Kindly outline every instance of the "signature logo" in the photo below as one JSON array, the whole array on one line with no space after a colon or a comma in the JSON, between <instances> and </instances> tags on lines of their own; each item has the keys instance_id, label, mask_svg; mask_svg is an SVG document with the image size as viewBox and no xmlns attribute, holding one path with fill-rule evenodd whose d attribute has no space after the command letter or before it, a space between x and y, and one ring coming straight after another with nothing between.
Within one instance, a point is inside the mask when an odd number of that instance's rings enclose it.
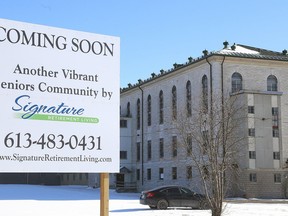
<instances>
[{"instance_id":1,"label":"signature logo","mask_svg":"<svg viewBox=\"0 0 288 216\"><path fill-rule=\"evenodd\" d=\"M70 107L64 103L63 102L58 105L54 106L48 106L48 105L32 103L32 102L29 95L21 95L15 99L15 104L12 108L13 111L25 113L20 117L23 119L28 119L32 117L36 114L55 114L64 115L81 116L84 112L84 108L80 108Z\"/></svg>"},{"instance_id":2,"label":"signature logo","mask_svg":"<svg viewBox=\"0 0 288 216\"><path fill-rule=\"evenodd\" d=\"M29 95L21 95L15 99L15 105L11 107L13 111L17 112L15 116L17 118L33 120L52 121L70 122L89 123L99 123L99 119L96 117L87 117L83 116L85 109L81 108L71 107L64 103L63 102L57 105L49 105L33 103Z\"/></svg>"}]
</instances>

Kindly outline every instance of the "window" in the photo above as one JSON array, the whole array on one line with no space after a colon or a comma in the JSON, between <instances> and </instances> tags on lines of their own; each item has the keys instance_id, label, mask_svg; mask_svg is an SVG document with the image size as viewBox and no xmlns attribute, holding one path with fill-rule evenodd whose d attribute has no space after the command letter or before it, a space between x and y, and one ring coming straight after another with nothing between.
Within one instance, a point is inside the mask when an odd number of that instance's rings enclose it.
<instances>
[{"instance_id":1,"label":"window","mask_svg":"<svg viewBox=\"0 0 288 216\"><path fill-rule=\"evenodd\" d=\"M189 136L187 138L187 156L191 156L192 152L192 138L193 137Z\"/></svg>"},{"instance_id":2,"label":"window","mask_svg":"<svg viewBox=\"0 0 288 216\"><path fill-rule=\"evenodd\" d=\"M278 111L278 107L272 107L272 136L275 137L279 137L279 129L278 125L279 127Z\"/></svg>"},{"instance_id":3,"label":"window","mask_svg":"<svg viewBox=\"0 0 288 216\"><path fill-rule=\"evenodd\" d=\"M233 72L232 79L232 93L238 92L238 91L242 90L242 78L241 74L240 74L236 72L234 74Z\"/></svg>"},{"instance_id":4,"label":"window","mask_svg":"<svg viewBox=\"0 0 288 216\"><path fill-rule=\"evenodd\" d=\"M149 95L147 99L147 122L148 126L151 126L151 95Z\"/></svg>"},{"instance_id":5,"label":"window","mask_svg":"<svg viewBox=\"0 0 288 216\"><path fill-rule=\"evenodd\" d=\"M207 113L208 109L208 80L206 75L205 74L202 78L202 100L204 111L206 111Z\"/></svg>"},{"instance_id":6,"label":"window","mask_svg":"<svg viewBox=\"0 0 288 216\"><path fill-rule=\"evenodd\" d=\"M127 120L122 120L124 119L120 120L120 128L127 128Z\"/></svg>"},{"instance_id":7,"label":"window","mask_svg":"<svg viewBox=\"0 0 288 216\"><path fill-rule=\"evenodd\" d=\"M277 79L274 75L270 75L269 77L268 75L267 82L267 91L278 91L278 88Z\"/></svg>"},{"instance_id":8,"label":"window","mask_svg":"<svg viewBox=\"0 0 288 216\"><path fill-rule=\"evenodd\" d=\"M253 114L255 113L254 106L248 106L248 113Z\"/></svg>"},{"instance_id":9,"label":"window","mask_svg":"<svg viewBox=\"0 0 288 216\"><path fill-rule=\"evenodd\" d=\"M149 169L151 168L147 169L147 180L151 180L151 169Z\"/></svg>"},{"instance_id":10,"label":"window","mask_svg":"<svg viewBox=\"0 0 288 216\"><path fill-rule=\"evenodd\" d=\"M163 138L160 138L159 141L159 157L162 158L164 157L164 142Z\"/></svg>"},{"instance_id":11,"label":"window","mask_svg":"<svg viewBox=\"0 0 288 216\"><path fill-rule=\"evenodd\" d=\"M280 160L280 152L273 152L273 159L276 160Z\"/></svg>"},{"instance_id":12,"label":"window","mask_svg":"<svg viewBox=\"0 0 288 216\"><path fill-rule=\"evenodd\" d=\"M152 156L152 149L150 148L152 148L151 144L151 140L148 140L147 147L147 154L148 160L151 160Z\"/></svg>"},{"instance_id":13,"label":"window","mask_svg":"<svg viewBox=\"0 0 288 216\"><path fill-rule=\"evenodd\" d=\"M127 159L127 151L120 151L120 159Z\"/></svg>"},{"instance_id":14,"label":"window","mask_svg":"<svg viewBox=\"0 0 288 216\"><path fill-rule=\"evenodd\" d=\"M172 119L175 120L177 119L177 93L176 86L173 86L172 91Z\"/></svg>"},{"instance_id":15,"label":"window","mask_svg":"<svg viewBox=\"0 0 288 216\"><path fill-rule=\"evenodd\" d=\"M164 168L159 168L159 180L164 180Z\"/></svg>"},{"instance_id":16,"label":"window","mask_svg":"<svg viewBox=\"0 0 288 216\"><path fill-rule=\"evenodd\" d=\"M139 182L140 179L140 169L137 169L136 172L136 177Z\"/></svg>"},{"instance_id":17,"label":"window","mask_svg":"<svg viewBox=\"0 0 288 216\"><path fill-rule=\"evenodd\" d=\"M281 174L277 173L278 174L274 174L274 183L281 183Z\"/></svg>"},{"instance_id":18,"label":"window","mask_svg":"<svg viewBox=\"0 0 288 216\"><path fill-rule=\"evenodd\" d=\"M250 182L257 182L257 174L255 173L250 173L249 178Z\"/></svg>"},{"instance_id":19,"label":"window","mask_svg":"<svg viewBox=\"0 0 288 216\"><path fill-rule=\"evenodd\" d=\"M202 131L203 144L202 149L202 153L205 154L207 153L208 146L209 140L208 134L208 130L204 131Z\"/></svg>"},{"instance_id":20,"label":"window","mask_svg":"<svg viewBox=\"0 0 288 216\"><path fill-rule=\"evenodd\" d=\"M204 179L207 179L209 177L209 173L208 166L207 165L203 165L202 168L202 172Z\"/></svg>"},{"instance_id":21,"label":"window","mask_svg":"<svg viewBox=\"0 0 288 216\"><path fill-rule=\"evenodd\" d=\"M186 86L186 103L187 115L189 118L192 114L192 98L191 94L192 96L191 91L191 82L189 81L187 81Z\"/></svg>"},{"instance_id":22,"label":"window","mask_svg":"<svg viewBox=\"0 0 288 216\"><path fill-rule=\"evenodd\" d=\"M256 151L249 151L249 159L256 159Z\"/></svg>"},{"instance_id":23,"label":"window","mask_svg":"<svg viewBox=\"0 0 288 216\"><path fill-rule=\"evenodd\" d=\"M137 161L140 161L140 142L137 142L137 152L136 153L137 157Z\"/></svg>"},{"instance_id":24,"label":"window","mask_svg":"<svg viewBox=\"0 0 288 216\"><path fill-rule=\"evenodd\" d=\"M159 124L163 124L164 110L163 111L164 107L164 102L163 95L163 91L161 90L159 94Z\"/></svg>"},{"instance_id":25,"label":"window","mask_svg":"<svg viewBox=\"0 0 288 216\"><path fill-rule=\"evenodd\" d=\"M172 196L181 197L181 193L179 189L177 188L169 188L165 191L167 194L171 194Z\"/></svg>"},{"instance_id":26,"label":"window","mask_svg":"<svg viewBox=\"0 0 288 216\"><path fill-rule=\"evenodd\" d=\"M274 128L273 126L272 132L272 136L275 137L279 137L279 129L278 128Z\"/></svg>"},{"instance_id":27,"label":"window","mask_svg":"<svg viewBox=\"0 0 288 216\"><path fill-rule=\"evenodd\" d=\"M249 128L248 131L248 136L253 137L255 137L255 128Z\"/></svg>"},{"instance_id":28,"label":"window","mask_svg":"<svg viewBox=\"0 0 288 216\"><path fill-rule=\"evenodd\" d=\"M192 179L192 166L187 166L186 169L186 175L187 179Z\"/></svg>"},{"instance_id":29,"label":"window","mask_svg":"<svg viewBox=\"0 0 288 216\"><path fill-rule=\"evenodd\" d=\"M172 178L173 180L177 179L177 167L172 167Z\"/></svg>"},{"instance_id":30,"label":"window","mask_svg":"<svg viewBox=\"0 0 288 216\"><path fill-rule=\"evenodd\" d=\"M137 130L141 129L140 128L140 99L138 99L137 102Z\"/></svg>"},{"instance_id":31,"label":"window","mask_svg":"<svg viewBox=\"0 0 288 216\"><path fill-rule=\"evenodd\" d=\"M127 105L127 115L126 113L127 117L129 117L131 116L130 107L130 102L128 102Z\"/></svg>"},{"instance_id":32,"label":"window","mask_svg":"<svg viewBox=\"0 0 288 216\"><path fill-rule=\"evenodd\" d=\"M173 136L172 139L172 155L173 157L177 157L177 136Z\"/></svg>"}]
</instances>

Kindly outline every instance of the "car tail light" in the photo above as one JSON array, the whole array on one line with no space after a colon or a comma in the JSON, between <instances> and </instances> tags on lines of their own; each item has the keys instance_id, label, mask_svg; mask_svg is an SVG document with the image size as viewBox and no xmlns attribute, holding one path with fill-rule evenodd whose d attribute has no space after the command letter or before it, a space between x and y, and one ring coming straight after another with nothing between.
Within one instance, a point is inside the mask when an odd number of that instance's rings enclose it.
<instances>
[{"instance_id":1,"label":"car tail light","mask_svg":"<svg viewBox=\"0 0 288 216\"><path fill-rule=\"evenodd\" d=\"M150 198L154 197L155 194L153 192L149 192L146 194L146 198Z\"/></svg>"}]
</instances>

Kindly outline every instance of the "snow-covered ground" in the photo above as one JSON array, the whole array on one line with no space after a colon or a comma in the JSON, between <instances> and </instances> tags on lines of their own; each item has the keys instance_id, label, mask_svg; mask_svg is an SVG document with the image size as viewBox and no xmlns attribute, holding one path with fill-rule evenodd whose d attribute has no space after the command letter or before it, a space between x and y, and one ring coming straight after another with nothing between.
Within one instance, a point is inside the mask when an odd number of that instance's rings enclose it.
<instances>
[{"instance_id":1,"label":"snow-covered ground","mask_svg":"<svg viewBox=\"0 0 288 216\"><path fill-rule=\"evenodd\" d=\"M94 189L83 186L51 186L29 185L0 185L0 209L1 215L18 216L16 215L27 216L93 216L100 216L100 189ZM209 210L174 209L164 210L152 210L147 206L139 204L139 193L118 193L113 190L110 190L109 212L109 216L207 216L211 215ZM224 216L288 216L288 200L285 201L264 203L259 202L251 203L244 201L230 202L227 204Z\"/></svg>"}]
</instances>

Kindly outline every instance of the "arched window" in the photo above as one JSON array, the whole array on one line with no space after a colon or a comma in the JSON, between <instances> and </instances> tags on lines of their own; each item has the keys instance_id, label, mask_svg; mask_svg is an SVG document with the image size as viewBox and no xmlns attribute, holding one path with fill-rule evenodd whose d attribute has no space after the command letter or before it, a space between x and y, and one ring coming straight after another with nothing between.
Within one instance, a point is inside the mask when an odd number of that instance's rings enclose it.
<instances>
[{"instance_id":1,"label":"arched window","mask_svg":"<svg viewBox=\"0 0 288 216\"><path fill-rule=\"evenodd\" d=\"M128 102L127 105L127 115L126 113L127 117L129 117L131 116L130 107L130 102Z\"/></svg>"},{"instance_id":2,"label":"arched window","mask_svg":"<svg viewBox=\"0 0 288 216\"><path fill-rule=\"evenodd\" d=\"M267 91L278 91L278 86L277 79L274 75L270 75L269 77L268 75L267 82Z\"/></svg>"},{"instance_id":3,"label":"arched window","mask_svg":"<svg viewBox=\"0 0 288 216\"><path fill-rule=\"evenodd\" d=\"M205 74L202 78L202 95L203 107L205 110L206 112L208 109L208 80L206 75Z\"/></svg>"},{"instance_id":4,"label":"arched window","mask_svg":"<svg viewBox=\"0 0 288 216\"><path fill-rule=\"evenodd\" d=\"M177 91L176 86L173 86L172 91L172 117L175 121L177 118Z\"/></svg>"},{"instance_id":5,"label":"arched window","mask_svg":"<svg viewBox=\"0 0 288 216\"><path fill-rule=\"evenodd\" d=\"M149 95L147 99L147 122L148 126L151 126L151 95Z\"/></svg>"},{"instance_id":6,"label":"arched window","mask_svg":"<svg viewBox=\"0 0 288 216\"><path fill-rule=\"evenodd\" d=\"M159 94L159 124L163 124L164 112L164 102L163 95L163 91L161 90Z\"/></svg>"},{"instance_id":7,"label":"arched window","mask_svg":"<svg viewBox=\"0 0 288 216\"><path fill-rule=\"evenodd\" d=\"M140 128L140 99L138 99L137 102L137 130L141 129Z\"/></svg>"},{"instance_id":8,"label":"arched window","mask_svg":"<svg viewBox=\"0 0 288 216\"><path fill-rule=\"evenodd\" d=\"M242 90L242 78L241 74L240 74L236 72L232 74L232 93L237 92L241 90Z\"/></svg>"},{"instance_id":9,"label":"arched window","mask_svg":"<svg viewBox=\"0 0 288 216\"><path fill-rule=\"evenodd\" d=\"M192 103L191 88L191 82L189 81L187 81L186 86L186 103L187 115L188 117L191 116L192 112Z\"/></svg>"}]
</instances>

